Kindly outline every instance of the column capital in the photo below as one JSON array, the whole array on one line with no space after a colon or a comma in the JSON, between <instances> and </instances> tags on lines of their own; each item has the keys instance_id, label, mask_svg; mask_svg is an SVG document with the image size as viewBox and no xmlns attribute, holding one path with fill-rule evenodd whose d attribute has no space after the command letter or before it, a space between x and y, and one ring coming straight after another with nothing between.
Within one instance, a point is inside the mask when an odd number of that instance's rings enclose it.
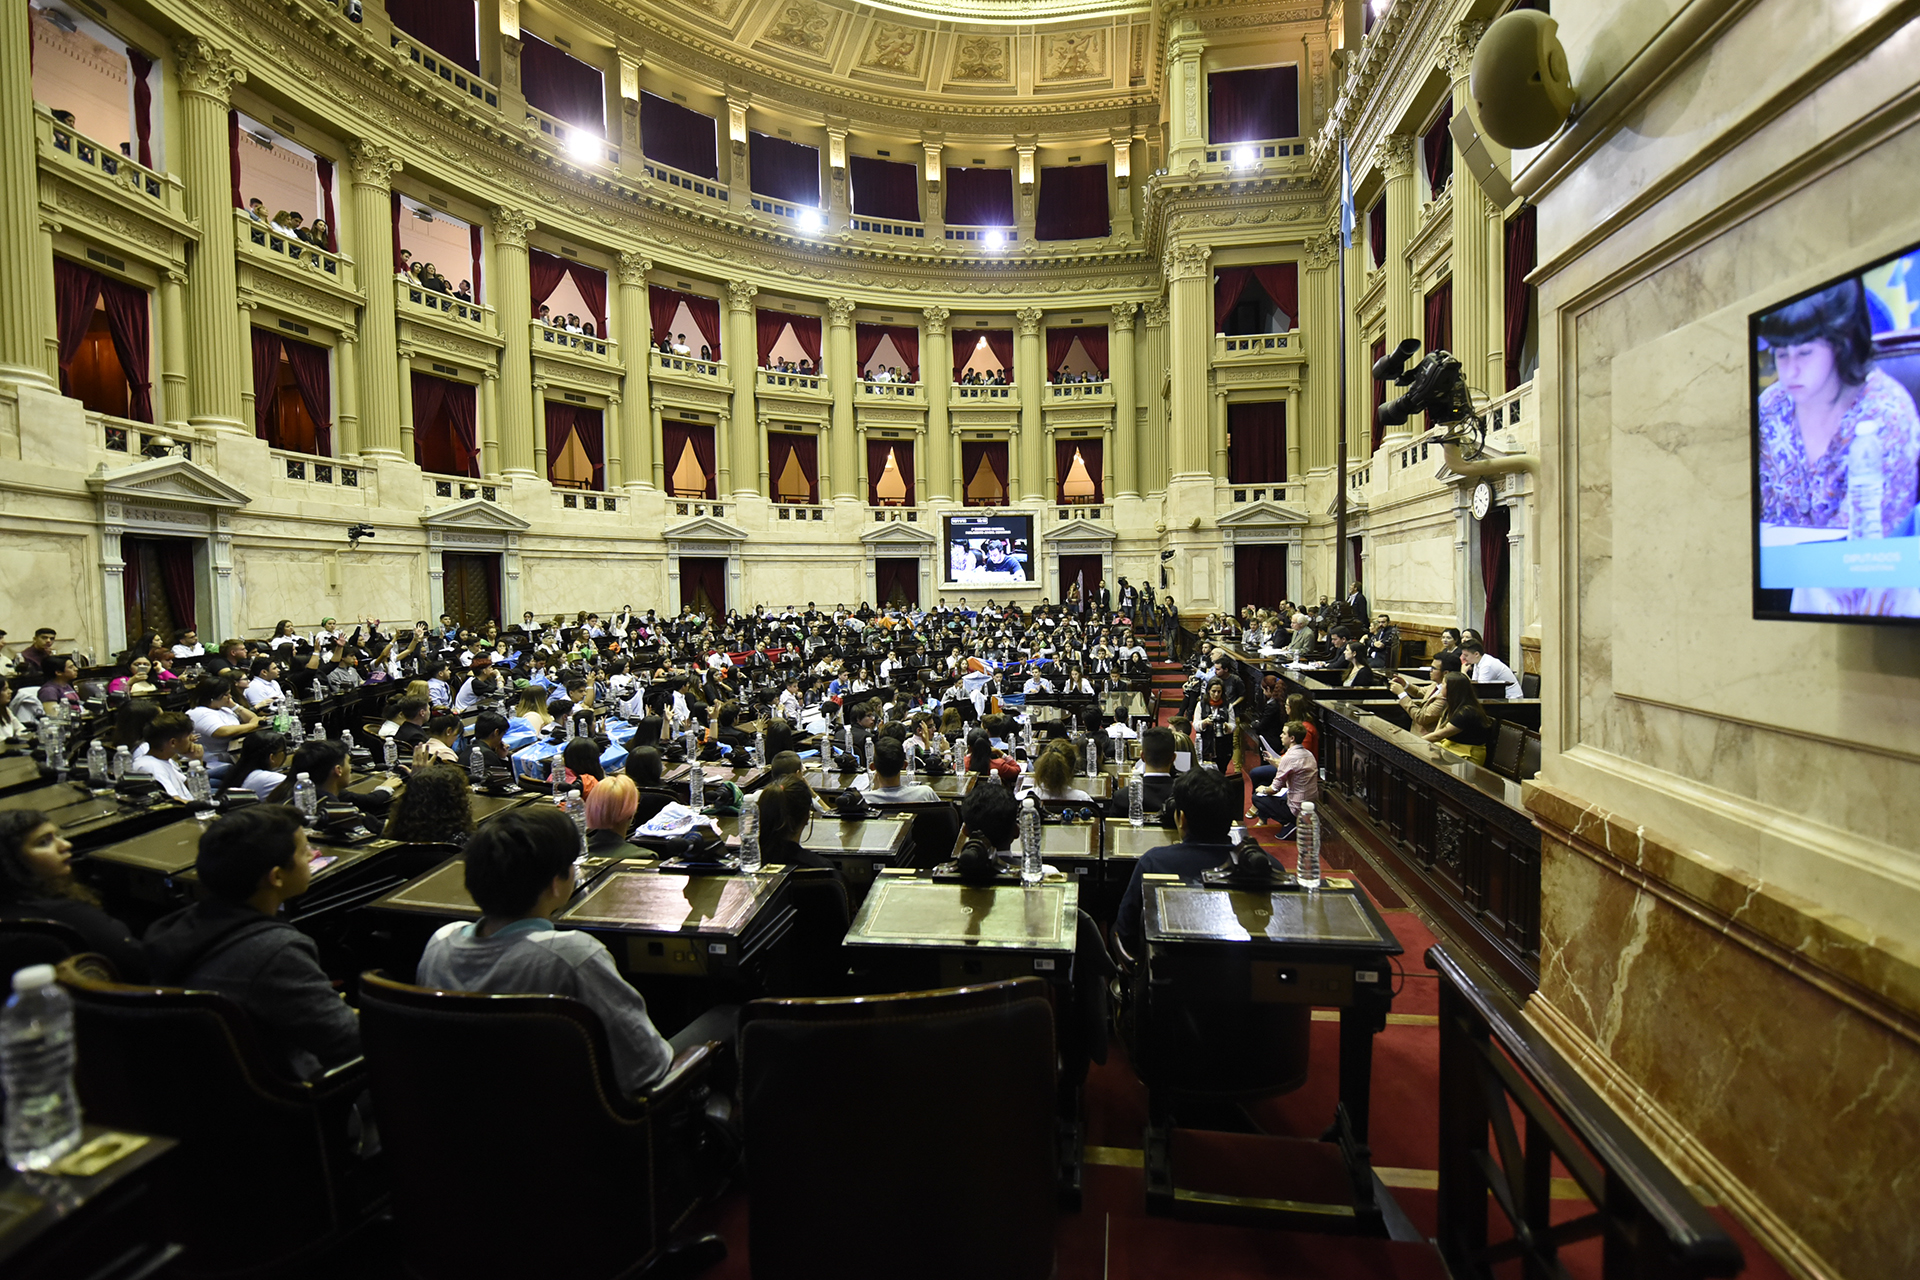
<instances>
[{"instance_id":1,"label":"column capital","mask_svg":"<svg viewBox=\"0 0 1920 1280\"><path fill-rule=\"evenodd\" d=\"M1129 301L1110 304L1111 328L1124 332L1130 332L1134 329L1136 314L1140 309L1140 304Z\"/></svg>"},{"instance_id":2,"label":"column capital","mask_svg":"<svg viewBox=\"0 0 1920 1280\"><path fill-rule=\"evenodd\" d=\"M948 321L951 313L949 308L937 305L924 308L922 313L926 320L925 329L929 335L945 334L948 330Z\"/></svg>"},{"instance_id":3,"label":"column capital","mask_svg":"<svg viewBox=\"0 0 1920 1280\"><path fill-rule=\"evenodd\" d=\"M1413 170L1413 136L1404 134L1393 134L1382 137L1375 151L1373 163L1386 180L1411 177Z\"/></svg>"},{"instance_id":4,"label":"column capital","mask_svg":"<svg viewBox=\"0 0 1920 1280\"><path fill-rule=\"evenodd\" d=\"M189 36L175 41L176 71L182 90L214 99L224 106L229 103L231 86L247 81L247 73L234 51L215 44L203 37Z\"/></svg>"},{"instance_id":5,"label":"column capital","mask_svg":"<svg viewBox=\"0 0 1920 1280\"><path fill-rule=\"evenodd\" d=\"M1169 249L1163 258L1163 271L1169 282L1202 277L1206 274L1211 247L1204 244L1181 244Z\"/></svg>"},{"instance_id":6,"label":"column capital","mask_svg":"<svg viewBox=\"0 0 1920 1280\"><path fill-rule=\"evenodd\" d=\"M831 326L837 328L850 328L852 314L856 307L855 303L849 299L835 298L827 302Z\"/></svg>"},{"instance_id":7,"label":"column capital","mask_svg":"<svg viewBox=\"0 0 1920 1280\"><path fill-rule=\"evenodd\" d=\"M1045 313L1040 308L1026 307L1015 312L1019 335L1023 337L1037 336L1040 332Z\"/></svg>"},{"instance_id":8,"label":"column capital","mask_svg":"<svg viewBox=\"0 0 1920 1280\"><path fill-rule=\"evenodd\" d=\"M646 273L651 270L653 265L651 259L640 253L623 250L618 256L618 271L620 283L627 286L644 286Z\"/></svg>"},{"instance_id":9,"label":"column capital","mask_svg":"<svg viewBox=\"0 0 1920 1280\"><path fill-rule=\"evenodd\" d=\"M1468 80L1475 51L1488 26L1487 22L1478 20L1456 22L1440 48L1441 60L1448 70L1452 80L1456 83ZM1464 104L1456 103L1456 110L1465 109Z\"/></svg>"},{"instance_id":10,"label":"column capital","mask_svg":"<svg viewBox=\"0 0 1920 1280\"><path fill-rule=\"evenodd\" d=\"M357 139L349 143L349 155L355 184L389 190L394 175L402 171L404 167L402 159L394 149L383 143L364 139Z\"/></svg>"},{"instance_id":11,"label":"column capital","mask_svg":"<svg viewBox=\"0 0 1920 1280\"><path fill-rule=\"evenodd\" d=\"M758 291L756 286L746 281L732 281L727 283L728 300L730 309L737 312L749 312L753 310L753 301Z\"/></svg>"},{"instance_id":12,"label":"column capital","mask_svg":"<svg viewBox=\"0 0 1920 1280\"><path fill-rule=\"evenodd\" d=\"M1141 305L1141 316L1148 328L1163 328L1167 324L1169 312L1167 300L1163 298L1153 300Z\"/></svg>"},{"instance_id":13,"label":"column capital","mask_svg":"<svg viewBox=\"0 0 1920 1280\"><path fill-rule=\"evenodd\" d=\"M527 246L527 236L537 224L533 216L524 210L501 207L495 209L493 215L493 229L496 240L500 246L524 250Z\"/></svg>"},{"instance_id":14,"label":"column capital","mask_svg":"<svg viewBox=\"0 0 1920 1280\"><path fill-rule=\"evenodd\" d=\"M1306 241L1303 263L1310 270L1322 270L1331 266L1337 258L1339 250L1339 236L1337 232L1329 232Z\"/></svg>"}]
</instances>

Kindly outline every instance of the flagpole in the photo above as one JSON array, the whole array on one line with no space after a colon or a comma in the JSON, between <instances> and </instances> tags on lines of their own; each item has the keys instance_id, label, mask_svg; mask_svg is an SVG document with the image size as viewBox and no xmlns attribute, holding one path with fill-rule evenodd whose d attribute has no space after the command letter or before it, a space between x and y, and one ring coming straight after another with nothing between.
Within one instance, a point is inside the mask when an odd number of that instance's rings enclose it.
<instances>
[{"instance_id":1,"label":"flagpole","mask_svg":"<svg viewBox=\"0 0 1920 1280\"><path fill-rule=\"evenodd\" d=\"M1343 135L1340 140L1342 172L1342 229L1337 241L1338 321L1337 466L1335 566L1336 570L1335 602L1342 607L1347 598L1345 557L1347 553L1349 416L1348 394L1349 380L1347 274L1353 220L1350 167Z\"/></svg>"}]
</instances>

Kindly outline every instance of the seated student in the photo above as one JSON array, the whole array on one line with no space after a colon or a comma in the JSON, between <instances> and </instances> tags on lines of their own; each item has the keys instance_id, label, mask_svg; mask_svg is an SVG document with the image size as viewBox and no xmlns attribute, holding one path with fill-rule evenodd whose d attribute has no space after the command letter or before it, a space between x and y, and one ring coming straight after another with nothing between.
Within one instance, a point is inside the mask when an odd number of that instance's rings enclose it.
<instances>
[{"instance_id":1,"label":"seated student","mask_svg":"<svg viewBox=\"0 0 1920 1280\"><path fill-rule=\"evenodd\" d=\"M565 772L581 790L583 798L591 796L599 783L607 774L601 762L601 749L594 739L586 737L576 737L569 740L563 748L560 763Z\"/></svg>"},{"instance_id":2,"label":"seated student","mask_svg":"<svg viewBox=\"0 0 1920 1280\"><path fill-rule=\"evenodd\" d=\"M248 668L250 678L244 690L244 694L249 704L255 709L283 702L285 698L284 690L279 682L281 670L276 658L264 655L253 659Z\"/></svg>"},{"instance_id":3,"label":"seated student","mask_svg":"<svg viewBox=\"0 0 1920 1280\"><path fill-rule=\"evenodd\" d=\"M835 869L833 864L817 852L804 848L799 838L808 828L814 814L812 789L799 774L790 774L776 778L756 793L747 797L751 803L757 795L760 814L760 839L763 862L770 864L781 863L805 867Z\"/></svg>"},{"instance_id":4,"label":"seated student","mask_svg":"<svg viewBox=\"0 0 1920 1280\"><path fill-rule=\"evenodd\" d=\"M315 941L275 916L283 903L305 892L311 881L311 855L298 813L286 806L257 804L216 819L201 836L195 870L206 897L153 923L143 939L153 980L164 985L213 990L236 1002L260 1030L294 1079L304 1080L360 1055L358 1016L335 991L320 963Z\"/></svg>"},{"instance_id":5,"label":"seated student","mask_svg":"<svg viewBox=\"0 0 1920 1280\"><path fill-rule=\"evenodd\" d=\"M287 770L288 778L272 795L274 803L290 803L293 787L302 773L306 774L317 789L318 819L324 823L360 815L382 819L391 807L397 779L389 776L386 782L369 792L357 793L347 790L354 783L349 749L337 740L315 739L303 743L296 752Z\"/></svg>"},{"instance_id":6,"label":"seated student","mask_svg":"<svg viewBox=\"0 0 1920 1280\"><path fill-rule=\"evenodd\" d=\"M873 802L934 803L940 798L932 788L923 784L903 785L900 776L905 764L905 751L902 742L894 737L881 737L876 745L872 782L864 794Z\"/></svg>"},{"instance_id":7,"label":"seated student","mask_svg":"<svg viewBox=\"0 0 1920 1280\"><path fill-rule=\"evenodd\" d=\"M1185 716L1174 716L1169 721L1167 726L1174 736L1176 757L1184 753L1187 757L1183 770L1180 760L1176 758L1175 765L1177 773L1192 769L1195 764L1193 738L1193 725L1191 719Z\"/></svg>"},{"instance_id":8,"label":"seated student","mask_svg":"<svg viewBox=\"0 0 1920 1280\"><path fill-rule=\"evenodd\" d=\"M1076 772L1075 754L1070 741L1063 737L1050 740L1034 762L1032 776L1033 783L1032 792L1037 799L1090 803L1092 798L1087 792L1071 785Z\"/></svg>"},{"instance_id":9,"label":"seated student","mask_svg":"<svg viewBox=\"0 0 1920 1280\"><path fill-rule=\"evenodd\" d=\"M637 787L645 790L637 797L636 805L629 831L649 821L673 799L663 791L664 766L659 750L651 745L631 749L624 774Z\"/></svg>"},{"instance_id":10,"label":"seated student","mask_svg":"<svg viewBox=\"0 0 1920 1280\"><path fill-rule=\"evenodd\" d=\"M37 810L21 809L0 812L0 924L24 919L53 920L70 928L82 939L83 949L106 955L122 982L139 982L147 976L147 963L142 949L125 925L101 911L98 896L72 878L70 845L54 822Z\"/></svg>"},{"instance_id":11,"label":"seated student","mask_svg":"<svg viewBox=\"0 0 1920 1280\"><path fill-rule=\"evenodd\" d=\"M678 1049L713 1040L732 1043L738 1006L719 1006L698 1018L669 1042L650 1021L645 1000L619 973L605 944L586 932L556 929L550 917L574 895L578 837L570 819L553 807L535 805L496 816L468 842L465 857L465 888L483 913L479 921L450 923L432 935L419 964L416 979L421 985L459 991L566 996L588 1005L603 1023L620 1087L632 1093L645 1089L664 1076Z\"/></svg>"},{"instance_id":12,"label":"seated student","mask_svg":"<svg viewBox=\"0 0 1920 1280\"><path fill-rule=\"evenodd\" d=\"M211 775L217 780L224 778L230 767L232 749L248 735L264 727L265 722L250 709L237 705L232 696L232 682L220 677L210 677L199 684L197 705L187 712Z\"/></svg>"},{"instance_id":13,"label":"seated student","mask_svg":"<svg viewBox=\"0 0 1920 1280\"><path fill-rule=\"evenodd\" d=\"M1181 842L1148 851L1138 859L1116 915L1115 929L1130 952L1138 956L1142 929L1144 875L1153 874L1176 874L1187 880L1229 861L1233 850L1228 833L1239 808L1238 783L1213 770L1195 769L1180 776L1173 786L1172 803L1175 824Z\"/></svg>"},{"instance_id":14,"label":"seated student","mask_svg":"<svg viewBox=\"0 0 1920 1280\"><path fill-rule=\"evenodd\" d=\"M263 802L287 779L285 771L291 752L291 745L287 736L273 730L260 730L242 740L224 783L227 788L244 788L252 792Z\"/></svg>"},{"instance_id":15,"label":"seated student","mask_svg":"<svg viewBox=\"0 0 1920 1280\"><path fill-rule=\"evenodd\" d=\"M413 770L403 791L391 807L383 832L387 838L414 843L435 843L464 845L476 827L472 812L472 793L465 773L449 763L436 762Z\"/></svg>"},{"instance_id":16,"label":"seated student","mask_svg":"<svg viewBox=\"0 0 1920 1280\"><path fill-rule=\"evenodd\" d=\"M548 709L548 688L544 681L540 683L531 683L519 692L511 710L511 718L523 721L535 734L539 734L551 724L554 718Z\"/></svg>"},{"instance_id":17,"label":"seated student","mask_svg":"<svg viewBox=\"0 0 1920 1280\"><path fill-rule=\"evenodd\" d=\"M1463 672L1449 672L1442 679L1444 710L1440 727L1423 735L1427 740L1437 742L1445 749L1481 764L1485 763L1487 748L1495 739L1498 729L1478 699L1469 676Z\"/></svg>"},{"instance_id":18,"label":"seated student","mask_svg":"<svg viewBox=\"0 0 1920 1280\"><path fill-rule=\"evenodd\" d=\"M429 700L435 709L446 710L451 707L453 696L449 683L452 668L450 663L444 659L435 659L424 666L428 673L427 685Z\"/></svg>"},{"instance_id":19,"label":"seated student","mask_svg":"<svg viewBox=\"0 0 1920 1280\"><path fill-rule=\"evenodd\" d=\"M432 717L424 726L404 725L401 741L404 746L410 744L405 730L415 730L418 736L411 744L418 751L423 750L432 761L465 768L453 745L458 738L462 728L461 717L449 714Z\"/></svg>"},{"instance_id":20,"label":"seated student","mask_svg":"<svg viewBox=\"0 0 1920 1280\"><path fill-rule=\"evenodd\" d=\"M147 753L132 759L130 771L154 778L170 798L184 803L193 800L184 774L186 762L200 757L200 746L195 742L192 721L178 712L160 712L147 727Z\"/></svg>"},{"instance_id":21,"label":"seated student","mask_svg":"<svg viewBox=\"0 0 1920 1280\"><path fill-rule=\"evenodd\" d=\"M629 842L627 838L636 825L634 820L641 797L632 778L615 774L596 785L586 798L587 836L588 855L624 857L649 856Z\"/></svg>"},{"instance_id":22,"label":"seated student","mask_svg":"<svg viewBox=\"0 0 1920 1280\"><path fill-rule=\"evenodd\" d=\"M1427 682L1397 674L1393 675L1389 682L1392 693L1409 716L1413 732L1425 735L1440 727L1446 710L1444 680L1448 672L1461 672L1461 661L1458 652L1443 651L1433 654L1430 660L1431 680Z\"/></svg>"},{"instance_id":23,"label":"seated student","mask_svg":"<svg viewBox=\"0 0 1920 1280\"><path fill-rule=\"evenodd\" d=\"M1171 730L1163 726L1152 726L1142 731L1140 761L1135 770L1143 778L1143 812L1151 818L1165 811L1175 783L1174 767L1175 738ZM1122 794L1120 804L1125 805L1125 798Z\"/></svg>"},{"instance_id":24,"label":"seated student","mask_svg":"<svg viewBox=\"0 0 1920 1280\"><path fill-rule=\"evenodd\" d=\"M1483 641L1476 635L1470 635L1461 642L1459 653L1463 671L1472 683L1495 683L1504 685L1503 697L1510 699L1523 698L1523 690L1514 672L1499 659L1485 653Z\"/></svg>"},{"instance_id":25,"label":"seated student","mask_svg":"<svg viewBox=\"0 0 1920 1280\"><path fill-rule=\"evenodd\" d=\"M507 717L497 712L485 711L476 718L471 741L481 749L484 771L489 776L500 770L511 772L510 752L503 741L508 725ZM470 760L462 762L470 767Z\"/></svg>"},{"instance_id":26,"label":"seated student","mask_svg":"<svg viewBox=\"0 0 1920 1280\"><path fill-rule=\"evenodd\" d=\"M398 738L402 726L411 723L417 726L424 723L425 715L430 709L427 700L412 698L403 694L388 705L384 719L377 727L376 734L381 738ZM416 744L420 735L416 734L414 737Z\"/></svg>"},{"instance_id":27,"label":"seated student","mask_svg":"<svg viewBox=\"0 0 1920 1280\"><path fill-rule=\"evenodd\" d=\"M961 817L967 839L954 863L953 870L968 884L987 884L1016 860L1012 845L1018 834L1019 807L1009 787L984 784L975 785L962 802Z\"/></svg>"},{"instance_id":28,"label":"seated student","mask_svg":"<svg viewBox=\"0 0 1920 1280\"><path fill-rule=\"evenodd\" d=\"M1282 731L1282 753L1272 757L1273 772L1269 784L1256 787L1250 816L1257 815L1264 820L1280 822L1285 828L1278 834L1281 839L1293 839L1298 813L1303 802L1319 803L1318 761L1306 748L1307 726L1301 721L1290 721Z\"/></svg>"}]
</instances>

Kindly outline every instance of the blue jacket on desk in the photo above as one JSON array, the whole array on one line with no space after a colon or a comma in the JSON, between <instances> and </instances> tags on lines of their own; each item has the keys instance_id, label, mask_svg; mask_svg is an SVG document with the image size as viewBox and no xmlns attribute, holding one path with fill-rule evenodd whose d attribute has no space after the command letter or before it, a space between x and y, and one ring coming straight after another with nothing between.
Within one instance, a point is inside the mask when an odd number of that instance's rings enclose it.
<instances>
[{"instance_id":1,"label":"blue jacket on desk","mask_svg":"<svg viewBox=\"0 0 1920 1280\"><path fill-rule=\"evenodd\" d=\"M1136 951L1141 936L1144 898L1143 877L1152 874L1178 875L1184 880L1197 879L1202 872L1219 867L1230 860L1233 845L1223 839L1219 842L1185 842L1160 847L1147 851L1137 861L1127 889L1118 907L1115 928L1131 950Z\"/></svg>"}]
</instances>

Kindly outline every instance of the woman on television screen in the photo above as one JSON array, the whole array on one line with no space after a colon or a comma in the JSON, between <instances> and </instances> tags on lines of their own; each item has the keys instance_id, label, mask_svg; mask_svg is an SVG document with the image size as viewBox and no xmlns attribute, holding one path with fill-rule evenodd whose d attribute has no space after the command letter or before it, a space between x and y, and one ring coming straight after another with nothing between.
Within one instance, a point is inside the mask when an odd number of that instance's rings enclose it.
<instances>
[{"instance_id":1,"label":"woman on television screen","mask_svg":"<svg viewBox=\"0 0 1920 1280\"><path fill-rule=\"evenodd\" d=\"M1906 387L1873 366L1873 334L1864 285L1856 276L1759 317L1755 329L1772 356L1776 378L1759 393L1759 470L1762 526L1831 530L1843 538L1851 520L1849 459L1862 424L1874 423L1880 444L1882 485L1880 537L1912 537L1917 483L1920 479L1920 416ZM1909 614L1920 604L1911 589L1880 590L1802 585L1793 589L1792 612L1850 614Z\"/></svg>"}]
</instances>

